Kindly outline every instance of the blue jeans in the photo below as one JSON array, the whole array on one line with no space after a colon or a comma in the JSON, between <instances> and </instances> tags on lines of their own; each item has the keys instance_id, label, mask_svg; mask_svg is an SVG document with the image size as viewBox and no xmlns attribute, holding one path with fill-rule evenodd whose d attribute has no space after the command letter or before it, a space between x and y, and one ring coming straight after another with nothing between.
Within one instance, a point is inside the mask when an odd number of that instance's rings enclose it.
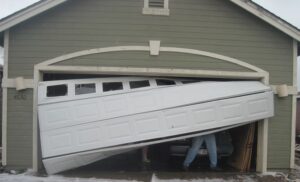
<instances>
[{"instance_id":1,"label":"blue jeans","mask_svg":"<svg viewBox=\"0 0 300 182\"><path fill-rule=\"evenodd\" d=\"M192 146L188 151L187 155L183 164L183 165L187 167L192 163L196 156L204 141L205 141L209 156L210 163L210 167L212 168L217 167L217 151L215 135L213 134L207 134L209 135L200 136L193 138L192 145Z\"/></svg>"}]
</instances>

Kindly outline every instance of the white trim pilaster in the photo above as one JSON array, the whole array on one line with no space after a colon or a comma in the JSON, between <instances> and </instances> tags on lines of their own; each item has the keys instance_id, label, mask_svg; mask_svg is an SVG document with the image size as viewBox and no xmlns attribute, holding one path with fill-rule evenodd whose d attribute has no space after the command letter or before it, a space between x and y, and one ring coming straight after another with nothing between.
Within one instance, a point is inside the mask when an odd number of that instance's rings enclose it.
<instances>
[{"instance_id":1,"label":"white trim pilaster","mask_svg":"<svg viewBox=\"0 0 300 182\"><path fill-rule=\"evenodd\" d=\"M33 84L34 82L33 93L33 149L32 153L33 157L32 158L33 170L34 172L38 172L39 168L39 150L38 145L39 147L38 132L38 110L37 106L38 102L38 85L39 81L42 81L42 75L40 71L34 67L34 77Z\"/></svg>"},{"instance_id":2,"label":"white trim pilaster","mask_svg":"<svg viewBox=\"0 0 300 182\"><path fill-rule=\"evenodd\" d=\"M2 93L2 165L5 166L7 165L7 88L4 87ZM4 58L3 75L3 79L7 79L8 77L8 62L9 44L9 30L6 30L4 34Z\"/></svg>"},{"instance_id":3,"label":"white trim pilaster","mask_svg":"<svg viewBox=\"0 0 300 182\"><path fill-rule=\"evenodd\" d=\"M266 173L267 171L267 163L268 145L268 125L269 119L264 119L263 121L259 121L258 123L257 147L256 169L257 172ZM269 76L266 76L261 80L264 84L269 85Z\"/></svg>"},{"instance_id":4,"label":"white trim pilaster","mask_svg":"<svg viewBox=\"0 0 300 182\"><path fill-rule=\"evenodd\" d=\"M297 100L297 96L296 94L292 96L292 111L291 136L291 149L290 164L290 168L294 168L295 166L295 144L296 128L296 124ZM293 86L297 88L297 60L298 44L296 40L293 40Z\"/></svg>"}]
</instances>

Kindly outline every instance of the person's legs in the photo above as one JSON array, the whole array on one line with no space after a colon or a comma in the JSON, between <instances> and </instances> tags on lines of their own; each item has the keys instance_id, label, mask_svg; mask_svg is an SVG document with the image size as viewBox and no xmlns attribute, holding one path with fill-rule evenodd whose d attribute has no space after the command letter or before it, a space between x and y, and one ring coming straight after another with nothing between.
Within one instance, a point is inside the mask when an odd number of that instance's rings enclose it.
<instances>
[{"instance_id":1,"label":"person's legs","mask_svg":"<svg viewBox=\"0 0 300 182\"><path fill-rule=\"evenodd\" d=\"M206 146L208 151L210 162L210 167L212 168L216 168L217 166L217 151L215 135L214 134L211 134L207 135L203 137L206 144Z\"/></svg>"},{"instance_id":2,"label":"person's legs","mask_svg":"<svg viewBox=\"0 0 300 182\"><path fill-rule=\"evenodd\" d=\"M200 136L193 138L192 145L192 146L188 151L187 155L183 163L184 168L185 167L189 167L189 166L195 158L203 142L203 137L201 136Z\"/></svg>"}]
</instances>

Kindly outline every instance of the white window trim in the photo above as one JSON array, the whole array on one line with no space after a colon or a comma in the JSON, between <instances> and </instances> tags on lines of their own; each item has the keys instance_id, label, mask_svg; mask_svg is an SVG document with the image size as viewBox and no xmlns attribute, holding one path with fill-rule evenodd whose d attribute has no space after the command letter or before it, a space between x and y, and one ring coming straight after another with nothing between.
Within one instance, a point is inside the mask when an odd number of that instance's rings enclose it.
<instances>
[{"instance_id":1,"label":"white window trim","mask_svg":"<svg viewBox=\"0 0 300 182\"><path fill-rule=\"evenodd\" d=\"M149 0L144 0L144 3L143 14L148 15L161 15L168 16L170 15L169 4L169 0L164 0L164 8L155 8L149 7Z\"/></svg>"}]
</instances>

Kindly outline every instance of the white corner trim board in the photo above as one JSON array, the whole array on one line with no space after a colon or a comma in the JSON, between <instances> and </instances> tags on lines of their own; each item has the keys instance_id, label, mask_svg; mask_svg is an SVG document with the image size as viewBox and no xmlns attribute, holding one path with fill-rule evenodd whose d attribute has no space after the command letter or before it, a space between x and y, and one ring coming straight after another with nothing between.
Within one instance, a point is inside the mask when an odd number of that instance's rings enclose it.
<instances>
[{"instance_id":1,"label":"white corner trim board","mask_svg":"<svg viewBox=\"0 0 300 182\"><path fill-rule=\"evenodd\" d=\"M5 166L7 165L7 88L4 87L3 89L2 98L3 96L2 107L2 165ZM7 79L8 77L8 57L9 39L9 31L5 31L4 36L4 61L3 76L3 80Z\"/></svg>"},{"instance_id":2,"label":"white corner trim board","mask_svg":"<svg viewBox=\"0 0 300 182\"><path fill-rule=\"evenodd\" d=\"M297 75L298 61L297 62L298 43L295 39L293 42L293 85L296 89L295 90L295 94L293 95L292 102L292 115L291 134L291 149L290 164L290 168L294 168L295 166L295 146L296 126L297 104L297 97L298 93L297 84L298 83L297 79Z\"/></svg>"}]
</instances>

